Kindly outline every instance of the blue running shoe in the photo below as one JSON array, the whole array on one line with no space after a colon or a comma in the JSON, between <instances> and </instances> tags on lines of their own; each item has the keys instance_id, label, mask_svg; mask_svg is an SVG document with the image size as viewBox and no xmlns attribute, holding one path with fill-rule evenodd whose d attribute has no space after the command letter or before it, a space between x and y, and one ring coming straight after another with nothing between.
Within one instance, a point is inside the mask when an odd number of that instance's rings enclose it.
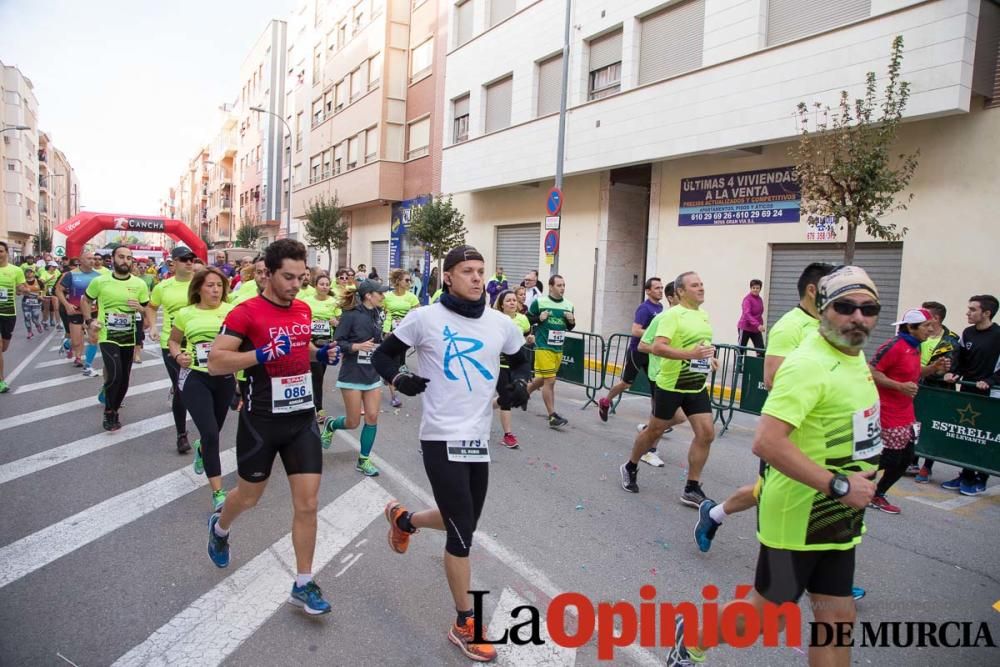
<instances>
[{"instance_id":1,"label":"blue running shoe","mask_svg":"<svg viewBox=\"0 0 1000 667\"><path fill-rule=\"evenodd\" d=\"M981 483L977 483L976 486L977 494L980 494L985 493L986 489L986 483L985 481Z\"/></svg>"},{"instance_id":2,"label":"blue running shoe","mask_svg":"<svg viewBox=\"0 0 1000 667\"><path fill-rule=\"evenodd\" d=\"M228 542L230 536L220 537L215 533L215 527L222 515L218 513L213 513L209 519L208 526L209 532L208 549L208 553L213 563L219 568L225 568L229 565L230 559L230 548Z\"/></svg>"},{"instance_id":3,"label":"blue running shoe","mask_svg":"<svg viewBox=\"0 0 1000 667\"><path fill-rule=\"evenodd\" d=\"M708 553L715 535L718 528L721 524L712 519L710 515L710 510L717 504L713 501L707 498L699 505L699 519L695 526L694 533L696 542L701 552Z\"/></svg>"},{"instance_id":4,"label":"blue running shoe","mask_svg":"<svg viewBox=\"0 0 1000 667\"><path fill-rule=\"evenodd\" d=\"M985 485L983 486L981 492L979 486L974 482L970 483L961 482L959 490L960 494L966 496L974 496L978 495L985 490Z\"/></svg>"},{"instance_id":5,"label":"blue running shoe","mask_svg":"<svg viewBox=\"0 0 1000 667\"><path fill-rule=\"evenodd\" d=\"M852 587L852 598L856 601L861 599L866 596L866 590L860 587Z\"/></svg>"},{"instance_id":6,"label":"blue running shoe","mask_svg":"<svg viewBox=\"0 0 1000 667\"><path fill-rule=\"evenodd\" d=\"M303 609L307 614L314 615L321 615L331 612L331 605L323 598L321 590L315 581L310 581L301 587L294 584L288 602Z\"/></svg>"},{"instance_id":7,"label":"blue running shoe","mask_svg":"<svg viewBox=\"0 0 1000 667\"><path fill-rule=\"evenodd\" d=\"M954 479L941 483L940 487L947 490L959 490L961 487L961 478L959 477L954 478Z\"/></svg>"}]
</instances>

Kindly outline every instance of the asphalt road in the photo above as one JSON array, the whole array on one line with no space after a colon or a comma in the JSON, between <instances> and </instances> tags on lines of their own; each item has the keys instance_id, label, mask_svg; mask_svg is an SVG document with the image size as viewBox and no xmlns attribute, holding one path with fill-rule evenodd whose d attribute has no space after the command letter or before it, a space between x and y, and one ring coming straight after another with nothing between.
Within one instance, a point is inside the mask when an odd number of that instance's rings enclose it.
<instances>
[{"instance_id":1,"label":"asphalt road","mask_svg":"<svg viewBox=\"0 0 1000 667\"><path fill-rule=\"evenodd\" d=\"M20 327L5 360L13 391L0 397L0 665L214 664L249 665L467 665L444 635L454 616L442 569L443 534L422 530L403 557L388 549L382 507L393 496L413 508L424 507L431 498L418 449L419 400L408 398L400 411L383 406L374 456L383 474L367 480L353 469L356 439L339 436L325 456L316 578L335 609L322 619L310 618L285 603L295 567L287 537L292 509L284 474L278 463L261 504L236 522L232 536L232 566L216 570L205 554L210 495L203 478L191 473L191 457L176 454L163 367L155 345L134 372L121 417L126 428L114 436L100 430L99 379L85 379L56 354L59 333L26 340ZM510 609L527 603L540 609L542 633L549 601L560 592L581 592L594 603L624 600L638 606L640 586L652 584L659 602L701 601L702 586L716 584L724 602L738 584L751 584L757 551L754 515L728 518L709 554L700 554L691 537L697 512L679 503L690 431L681 426L662 443L663 469L641 465L638 496L620 489L617 470L649 405L643 397L626 398L608 424L602 424L578 387L558 385L558 410L571 421L559 433L546 428L540 396L514 418L520 450L492 446L491 488L472 554L475 588L488 591L483 608L493 636L512 623ZM987 621L995 642L1000 642L1000 614L990 607L1000 599L1000 484L984 497L969 499L904 478L889 495L904 511L897 516L868 512L868 532L858 552L857 583L869 591L857 607L862 621ZM703 482L709 495L719 500L755 477L757 464L749 449L755 419L743 416L715 443ZM855 648L853 663L881 665L998 665L996 648ZM572 651L555 646L500 646L500 665L599 665L596 640ZM712 650L710 665L805 665L804 649L786 647ZM633 648L614 652L614 664L657 664L667 650ZM233 487L235 419L231 413L223 435L225 484ZM333 371L327 378L327 410L335 416L342 406ZM949 478L955 470L943 465L934 471L936 482Z\"/></svg>"}]
</instances>

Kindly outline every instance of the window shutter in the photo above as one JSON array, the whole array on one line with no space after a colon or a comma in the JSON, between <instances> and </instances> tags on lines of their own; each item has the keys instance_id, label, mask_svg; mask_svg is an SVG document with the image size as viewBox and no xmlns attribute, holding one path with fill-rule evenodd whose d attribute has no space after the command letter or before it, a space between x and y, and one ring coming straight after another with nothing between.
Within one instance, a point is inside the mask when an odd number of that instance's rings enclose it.
<instances>
[{"instance_id":1,"label":"window shutter","mask_svg":"<svg viewBox=\"0 0 1000 667\"><path fill-rule=\"evenodd\" d=\"M512 88L513 77L509 77L486 87L486 133L493 132L510 126L511 122Z\"/></svg>"},{"instance_id":2,"label":"window shutter","mask_svg":"<svg viewBox=\"0 0 1000 667\"><path fill-rule=\"evenodd\" d=\"M589 71L597 70L621 61L622 59L622 31L620 30L590 41L590 64Z\"/></svg>"},{"instance_id":3,"label":"window shutter","mask_svg":"<svg viewBox=\"0 0 1000 667\"><path fill-rule=\"evenodd\" d=\"M871 0L840 0L836 2L801 2L801 0L769 0L767 14L767 45L771 46L812 34L821 33L847 23L869 17L871 13Z\"/></svg>"},{"instance_id":4,"label":"window shutter","mask_svg":"<svg viewBox=\"0 0 1000 667\"><path fill-rule=\"evenodd\" d=\"M465 95L460 98L454 100L454 118L458 118L469 114L469 95Z\"/></svg>"},{"instance_id":5,"label":"window shutter","mask_svg":"<svg viewBox=\"0 0 1000 667\"><path fill-rule=\"evenodd\" d=\"M495 25L513 14L515 10L515 0L490 0L490 26ZM465 4L472 5L472 1Z\"/></svg>"},{"instance_id":6,"label":"window shutter","mask_svg":"<svg viewBox=\"0 0 1000 667\"><path fill-rule=\"evenodd\" d=\"M640 55L638 81L640 85L663 79L701 67L703 47L705 7L705 0L692 0L643 19L641 23Z\"/></svg>"},{"instance_id":7,"label":"window shutter","mask_svg":"<svg viewBox=\"0 0 1000 667\"><path fill-rule=\"evenodd\" d=\"M563 62L562 54L539 63L537 115L541 116L558 111L560 106Z\"/></svg>"},{"instance_id":8,"label":"window shutter","mask_svg":"<svg viewBox=\"0 0 1000 667\"><path fill-rule=\"evenodd\" d=\"M474 0L469 0L456 7L456 33L457 45L462 45L471 39L473 35L473 14Z\"/></svg>"}]
</instances>

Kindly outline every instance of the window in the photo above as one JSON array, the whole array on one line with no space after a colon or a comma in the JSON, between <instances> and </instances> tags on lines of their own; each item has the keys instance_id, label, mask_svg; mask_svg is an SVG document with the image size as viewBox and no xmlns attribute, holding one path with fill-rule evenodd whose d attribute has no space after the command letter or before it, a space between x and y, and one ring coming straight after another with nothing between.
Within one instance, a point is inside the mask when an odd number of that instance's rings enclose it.
<instances>
[{"instance_id":1,"label":"window","mask_svg":"<svg viewBox=\"0 0 1000 667\"><path fill-rule=\"evenodd\" d=\"M453 101L453 143L459 143L468 140L469 122L469 95L467 94Z\"/></svg>"},{"instance_id":2,"label":"window","mask_svg":"<svg viewBox=\"0 0 1000 667\"><path fill-rule=\"evenodd\" d=\"M381 53L378 53L370 58L368 62L368 86L369 90L378 85L381 76L382 60Z\"/></svg>"},{"instance_id":3,"label":"window","mask_svg":"<svg viewBox=\"0 0 1000 667\"><path fill-rule=\"evenodd\" d=\"M828 3L804 3L794 0L769 0L767 8L767 34L766 45L770 46L789 41L811 34L821 33L850 22L866 18L871 15L871 0L844 0Z\"/></svg>"},{"instance_id":4,"label":"window","mask_svg":"<svg viewBox=\"0 0 1000 667\"><path fill-rule=\"evenodd\" d=\"M326 42L328 51L332 52L336 50L337 45L336 40L336 34L334 29L331 29L326 36Z\"/></svg>"},{"instance_id":5,"label":"window","mask_svg":"<svg viewBox=\"0 0 1000 667\"><path fill-rule=\"evenodd\" d=\"M297 186L301 185L301 177L302 163L299 163L294 166L293 171L293 186L297 187ZM241 207L243 203L241 194Z\"/></svg>"},{"instance_id":6,"label":"window","mask_svg":"<svg viewBox=\"0 0 1000 667\"><path fill-rule=\"evenodd\" d=\"M509 127L511 123L512 86L513 77L509 76L504 79L494 83L486 87L486 118L485 131L489 133Z\"/></svg>"},{"instance_id":7,"label":"window","mask_svg":"<svg viewBox=\"0 0 1000 667\"><path fill-rule=\"evenodd\" d=\"M639 86L700 68L702 64L702 58L705 16L705 0L693 0L672 6L666 10L642 19L640 26L640 49L638 75Z\"/></svg>"},{"instance_id":8,"label":"window","mask_svg":"<svg viewBox=\"0 0 1000 667\"><path fill-rule=\"evenodd\" d=\"M559 111L561 100L563 60L562 53L539 63L538 69L538 90L536 116L542 116Z\"/></svg>"},{"instance_id":9,"label":"window","mask_svg":"<svg viewBox=\"0 0 1000 667\"><path fill-rule=\"evenodd\" d=\"M411 80L415 79L429 70L432 64L433 48L433 38L424 42L412 50L411 55Z\"/></svg>"},{"instance_id":10,"label":"window","mask_svg":"<svg viewBox=\"0 0 1000 667\"><path fill-rule=\"evenodd\" d=\"M324 112L327 117L333 114L334 94L334 90L329 90L324 93Z\"/></svg>"},{"instance_id":11,"label":"window","mask_svg":"<svg viewBox=\"0 0 1000 667\"><path fill-rule=\"evenodd\" d=\"M474 0L466 0L455 8L455 23L456 47L468 42L472 37L474 28L473 22Z\"/></svg>"},{"instance_id":12,"label":"window","mask_svg":"<svg viewBox=\"0 0 1000 667\"><path fill-rule=\"evenodd\" d=\"M322 174L323 178L329 178L332 174L331 167L331 163L332 151L328 149L322 152L322 161L323 167Z\"/></svg>"},{"instance_id":13,"label":"window","mask_svg":"<svg viewBox=\"0 0 1000 667\"><path fill-rule=\"evenodd\" d=\"M513 14L515 10L515 0L490 0L490 26L494 26Z\"/></svg>"},{"instance_id":14,"label":"window","mask_svg":"<svg viewBox=\"0 0 1000 667\"><path fill-rule=\"evenodd\" d=\"M338 49L342 49L345 45L347 41L346 24L342 23L338 25L337 31L338 39L337 38Z\"/></svg>"},{"instance_id":15,"label":"window","mask_svg":"<svg viewBox=\"0 0 1000 667\"><path fill-rule=\"evenodd\" d=\"M340 174L342 170L343 166L343 143L336 145L334 152L334 174Z\"/></svg>"},{"instance_id":16,"label":"window","mask_svg":"<svg viewBox=\"0 0 1000 667\"><path fill-rule=\"evenodd\" d=\"M364 1L363 1L354 6L354 12L353 34L357 34L361 29L363 27L365 18Z\"/></svg>"},{"instance_id":17,"label":"window","mask_svg":"<svg viewBox=\"0 0 1000 667\"><path fill-rule=\"evenodd\" d=\"M320 156L318 155L310 158L310 178L309 180L310 184L314 183L320 180L321 160Z\"/></svg>"},{"instance_id":18,"label":"window","mask_svg":"<svg viewBox=\"0 0 1000 667\"><path fill-rule=\"evenodd\" d=\"M359 141L356 136L348 139L347 146L348 144L348 160L347 169L353 169L357 166L358 158L358 147Z\"/></svg>"},{"instance_id":19,"label":"window","mask_svg":"<svg viewBox=\"0 0 1000 667\"><path fill-rule=\"evenodd\" d=\"M335 88L336 106L337 111L341 110L344 107L347 84L343 80L337 83Z\"/></svg>"},{"instance_id":20,"label":"window","mask_svg":"<svg viewBox=\"0 0 1000 667\"><path fill-rule=\"evenodd\" d=\"M312 83L315 84L319 83L321 79L322 69L322 57L323 49L321 44L317 44L314 48L312 68L313 69L312 78Z\"/></svg>"},{"instance_id":21,"label":"window","mask_svg":"<svg viewBox=\"0 0 1000 667\"><path fill-rule=\"evenodd\" d=\"M8 161L7 164L7 169L12 172L16 171L16 163L13 161Z\"/></svg>"},{"instance_id":22,"label":"window","mask_svg":"<svg viewBox=\"0 0 1000 667\"><path fill-rule=\"evenodd\" d=\"M373 127L365 130L365 162L366 164L377 160L378 152L378 142L379 136L377 127Z\"/></svg>"},{"instance_id":23,"label":"window","mask_svg":"<svg viewBox=\"0 0 1000 667\"><path fill-rule=\"evenodd\" d=\"M302 120L303 112L299 111L296 115L295 120L295 130L296 134L295 149L297 151L302 151Z\"/></svg>"},{"instance_id":24,"label":"window","mask_svg":"<svg viewBox=\"0 0 1000 667\"><path fill-rule=\"evenodd\" d=\"M408 150L406 156L407 159L411 159L421 157L428 154L430 118L426 117L409 124L408 131Z\"/></svg>"},{"instance_id":25,"label":"window","mask_svg":"<svg viewBox=\"0 0 1000 667\"><path fill-rule=\"evenodd\" d=\"M621 74L622 34L620 30L595 39L590 42L590 55L588 99L593 100L600 99L620 92Z\"/></svg>"},{"instance_id":26,"label":"window","mask_svg":"<svg viewBox=\"0 0 1000 667\"><path fill-rule=\"evenodd\" d=\"M323 104L322 99L317 99L312 104L312 126L315 127L323 121Z\"/></svg>"},{"instance_id":27,"label":"window","mask_svg":"<svg viewBox=\"0 0 1000 667\"><path fill-rule=\"evenodd\" d=\"M362 81L360 68L350 73L350 86L351 100L352 102L360 96L362 92Z\"/></svg>"}]
</instances>

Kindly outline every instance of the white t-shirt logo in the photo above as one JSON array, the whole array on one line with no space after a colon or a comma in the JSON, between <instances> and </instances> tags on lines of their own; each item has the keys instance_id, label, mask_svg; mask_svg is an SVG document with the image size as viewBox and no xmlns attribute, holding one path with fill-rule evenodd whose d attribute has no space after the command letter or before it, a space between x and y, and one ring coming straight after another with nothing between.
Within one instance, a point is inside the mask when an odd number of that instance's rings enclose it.
<instances>
[{"instance_id":1,"label":"white t-shirt logo","mask_svg":"<svg viewBox=\"0 0 1000 667\"><path fill-rule=\"evenodd\" d=\"M448 343L445 350L443 363L445 378L454 381L459 381L459 377L453 370L453 362L457 362L460 371L469 391L472 392L472 386L470 381L466 362L487 380L492 381L494 377L487 368L471 355L484 347L484 343L478 339L460 337L446 325L443 330L444 340ZM460 349L459 344L469 344L464 349Z\"/></svg>"}]
</instances>

